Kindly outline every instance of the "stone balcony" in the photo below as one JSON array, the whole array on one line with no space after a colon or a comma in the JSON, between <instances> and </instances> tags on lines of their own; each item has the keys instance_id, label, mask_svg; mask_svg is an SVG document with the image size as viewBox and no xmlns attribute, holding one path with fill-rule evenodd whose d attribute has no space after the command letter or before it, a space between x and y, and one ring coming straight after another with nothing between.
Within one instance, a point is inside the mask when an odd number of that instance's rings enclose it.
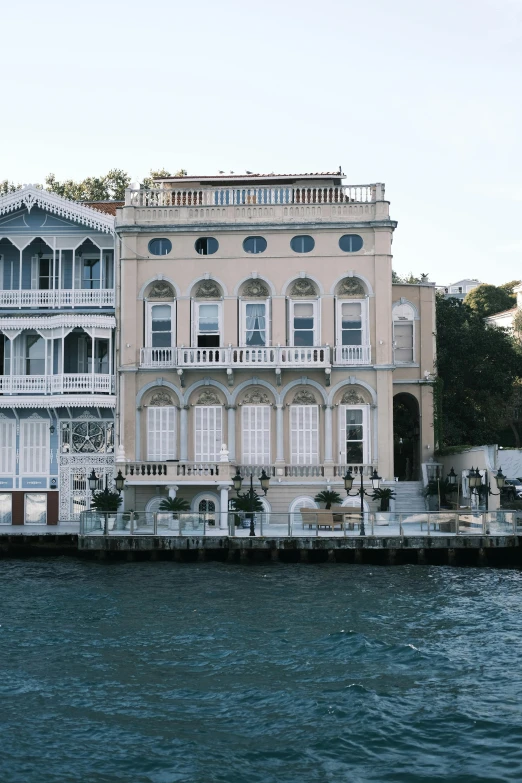
<instances>
[{"instance_id":1,"label":"stone balcony","mask_svg":"<svg viewBox=\"0 0 522 783\"><path fill-rule=\"evenodd\" d=\"M287 346L267 347L189 348L141 348L140 366L145 369L151 368L194 369L211 367L215 369L266 368L288 369L297 368L331 368L332 362L336 365L354 366L371 364L371 346L339 346L332 349L328 345L311 347L291 347Z\"/></svg>"},{"instance_id":2,"label":"stone balcony","mask_svg":"<svg viewBox=\"0 0 522 783\"><path fill-rule=\"evenodd\" d=\"M294 186L290 185L237 187L163 187L152 189L127 189L122 216L117 219L120 224L139 223L179 223L218 222L241 223L254 220L275 222L330 221L339 222L389 220L389 204L385 200L384 183L375 183L367 185L326 185Z\"/></svg>"},{"instance_id":3,"label":"stone balcony","mask_svg":"<svg viewBox=\"0 0 522 783\"><path fill-rule=\"evenodd\" d=\"M114 289L83 289L21 290L0 290L0 307L12 308L45 307L43 308L96 307L113 308L115 303L115 296Z\"/></svg>"}]
</instances>

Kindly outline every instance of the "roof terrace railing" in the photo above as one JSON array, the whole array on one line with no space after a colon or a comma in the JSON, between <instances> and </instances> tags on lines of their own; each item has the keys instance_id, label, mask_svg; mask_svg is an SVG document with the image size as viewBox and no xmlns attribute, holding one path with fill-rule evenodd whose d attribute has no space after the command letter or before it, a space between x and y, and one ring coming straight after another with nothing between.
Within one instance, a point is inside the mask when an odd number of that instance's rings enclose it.
<instances>
[{"instance_id":1,"label":"roof terrace railing","mask_svg":"<svg viewBox=\"0 0 522 783\"><path fill-rule=\"evenodd\" d=\"M206 206L269 205L324 204L371 203L384 200L384 184L377 183L368 185L340 186L320 186L292 187L288 186L270 187L224 187L190 189L186 188L169 189L165 188L151 189L126 189L125 205L137 207L191 207Z\"/></svg>"}]
</instances>

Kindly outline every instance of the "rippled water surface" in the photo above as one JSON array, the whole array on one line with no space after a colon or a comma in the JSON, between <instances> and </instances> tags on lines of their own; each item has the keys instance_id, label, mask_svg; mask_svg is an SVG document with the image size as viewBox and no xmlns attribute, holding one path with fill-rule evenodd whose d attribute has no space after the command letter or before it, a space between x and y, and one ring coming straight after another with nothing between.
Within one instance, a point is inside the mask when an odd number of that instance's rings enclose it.
<instances>
[{"instance_id":1,"label":"rippled water surface","mask_svg":"<svg viewBox=\"0 0 522 783\"><path fill-rule=\"evenodd\" d=\"M107 781L167 783L304 783L319 781L379 782L448 781L522 781L522 576L519 572L406 566L391 568L338 565L240 565L152 563L105 564L62 560L0 562L0 782L5 783L101 783Z\"/></svg>"}]
</instances>

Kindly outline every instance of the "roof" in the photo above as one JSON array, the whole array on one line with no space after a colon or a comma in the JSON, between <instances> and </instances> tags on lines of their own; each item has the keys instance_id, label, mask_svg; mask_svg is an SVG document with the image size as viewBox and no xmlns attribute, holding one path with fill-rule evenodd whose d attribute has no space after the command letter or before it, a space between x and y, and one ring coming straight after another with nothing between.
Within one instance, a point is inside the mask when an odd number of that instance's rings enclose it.
<instances>
[{"instance_id":1,"label":"roof","mask_svg":"<svg viewBox=\"0 0 522 783\"><path fill-rule=\"evenodd\" d=\"M92 208L109 215L116 216L116 210L124 206L126 202L122 201L85 201L81 203Z\"/></svg>"},{"instance_id":2,"label":"roof","mask_svg":"<svg viewBox=\"0 0 522 783\"><path fill-rule=\"evenodd\" d=\"M486 320L493 320L499 317L500 316L505 316L509 314L513 314L518 310L517 306L510 308L510 309L498 312L486 317Z\"/></svg>"},{"instance_id":3,"label":"roof","mask_svg":"<svg viewBox=\"0 0 522 783\"><path fill-rule=\"evenodd\" d=\"M222 172L212 175L191 175L180 177L154 177L154 181L160 182L204 182L208 184L224 182L249 182L257 180L267 180L271 182L277 181L288 182L293 182L297 180L321 180L327 178L334 178L341 180L344 176L340 168L337 172L322 172L295 174L256 173L236 174L232 172L228 174Z\"/></svg>"},{"instance_id":4,"label":"roof","mask_svg":"<svg viewBox=\"0 0 522 783\"><path fill-rule=\"evenodd\" d=\"M114 219L111 214L102 211L90 206L64 198L56 194L32 185L27 185L20 189L4 195L0 197L0 215L15 211L25 207L30 212L34 205L42 209L75 222L85 225L95 230L111 234L114 230Z\"/></svg>"}]
</instances>

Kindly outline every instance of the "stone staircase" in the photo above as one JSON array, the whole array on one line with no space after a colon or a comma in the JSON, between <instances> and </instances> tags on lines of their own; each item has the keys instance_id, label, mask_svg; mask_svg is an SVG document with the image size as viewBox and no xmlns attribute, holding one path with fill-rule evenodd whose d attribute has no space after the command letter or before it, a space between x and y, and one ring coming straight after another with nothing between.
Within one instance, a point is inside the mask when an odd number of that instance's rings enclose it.
<instances>
[{"instance_id":1,"label":"stone staircase","mask_svg":"<svg viewBox=\"0 0 522 783\"><path fill-rule=\"evenodd\" d=\"M422 493L423 489L423 481L401 481L393 483L393 488L396 494L395 503L395 513L412 513L425 512L426 508L425 499Z\"/></svg>"}]
</instances>

